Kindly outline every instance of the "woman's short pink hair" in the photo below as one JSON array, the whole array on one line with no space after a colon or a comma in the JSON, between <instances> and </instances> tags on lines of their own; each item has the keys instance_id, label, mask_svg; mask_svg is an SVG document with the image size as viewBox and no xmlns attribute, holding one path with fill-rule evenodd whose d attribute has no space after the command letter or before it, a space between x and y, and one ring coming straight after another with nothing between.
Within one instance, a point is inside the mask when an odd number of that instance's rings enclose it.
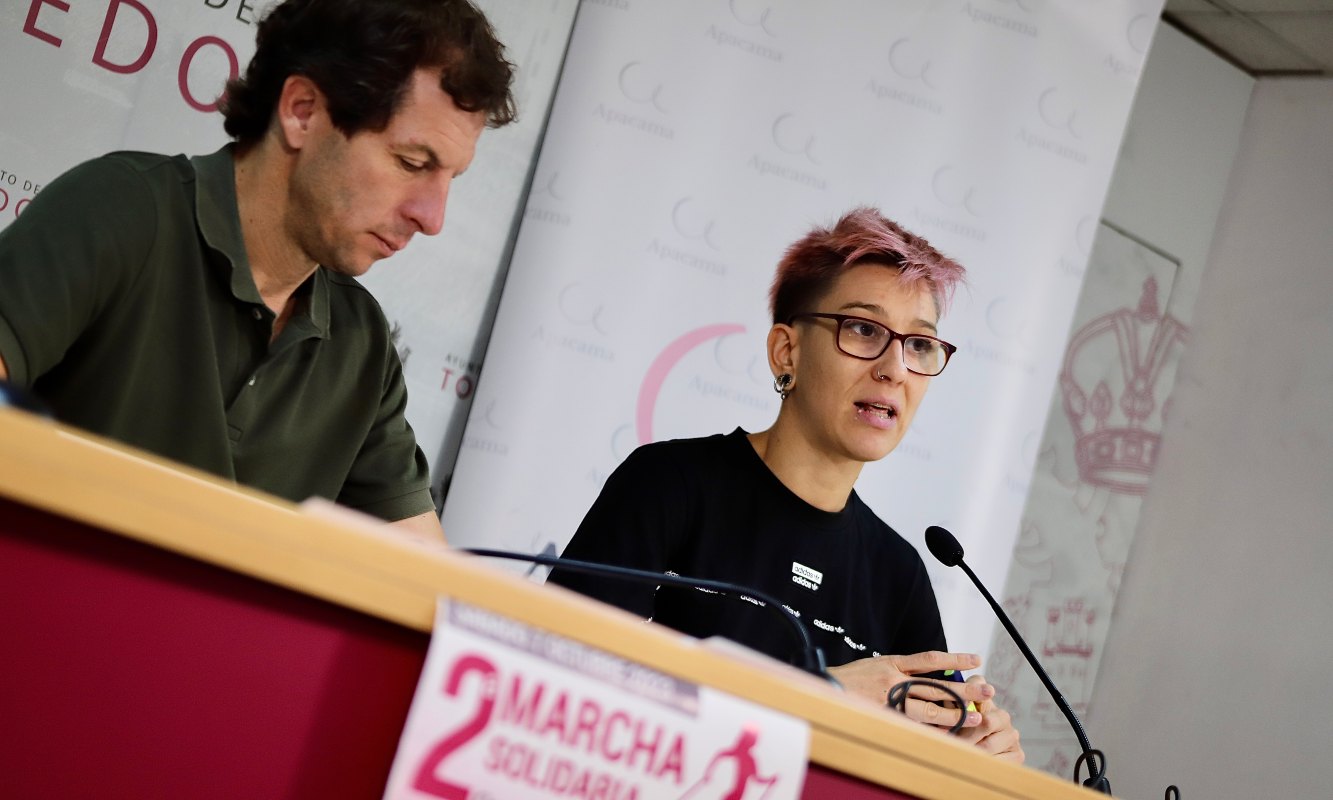
<instances>
[{"instance_id":1,"label":"woman's short pink hair","mask_svg":"<svg viewBox=\"0 0 1333 800\"><path fill-rule=\"evenodd\" d=\"M788 323L793 315L816 310L814 306L829 290L834 282L844 271L859 264L874 263L898 269L900 281L909 286L927 285L941 314L947 306L957 285L965 279L965 268L939 252L924 239L909 232L871 207L859 207L846 214L831 228L816 228L789 248L778 265L770 293L770 307L774 323Z\"/></svg>"}]
</instances>

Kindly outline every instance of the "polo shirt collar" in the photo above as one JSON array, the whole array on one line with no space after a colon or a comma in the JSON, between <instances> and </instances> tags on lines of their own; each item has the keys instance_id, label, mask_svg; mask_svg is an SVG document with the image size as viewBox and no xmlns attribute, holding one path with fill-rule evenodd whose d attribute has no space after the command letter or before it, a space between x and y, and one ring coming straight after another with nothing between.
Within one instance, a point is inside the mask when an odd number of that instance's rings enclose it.
<instances>
[{"instance_id":1,"label":"polo shirt collar","mask_svg":"<svg viewBox=\"0 0 1333 800\"><path fill-rule=\"evenodd\" d=\"M229 282L232 294L239 301L263 306L263 301L258 292L245 248L239 215L234 166L235 144L228 144L211 154L191 157L190 161L195 173L195 206L196 224L205 242L228 260L231 270ZM311 286L307 299L292 320L308 319L314 336L327 338L329 323L329 280L323 267L317 269L308 282Z\"/></svg>"}]
</instances>

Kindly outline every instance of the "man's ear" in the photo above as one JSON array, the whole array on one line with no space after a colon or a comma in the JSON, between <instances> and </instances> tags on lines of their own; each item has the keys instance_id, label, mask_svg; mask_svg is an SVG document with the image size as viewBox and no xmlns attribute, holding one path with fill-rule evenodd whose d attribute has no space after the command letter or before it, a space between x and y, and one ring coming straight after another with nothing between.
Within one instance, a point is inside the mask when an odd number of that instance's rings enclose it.
<instances>
[{"instance_id":1,"label":"man's ear","mask_svg":"<svg viewBox=\"0 0 1333 800\"><path fill-rule=\"evenodd\" d=\"M785 373L795 375L797 364L799 360L799 338L797 330L791 325L778 323L773 325L769 332L767 339L767 352L771 372L775 377Z\"/></svg>"},{"instance_id":2,"label":"man's ear","mask_svg":"<svg viewBox=\"0 0 1333 800\"><path fill-rule=\"evenodd\" d=\"M275 120L282 142L287 148L298 150L305 146L310 137L312 129L319 126L327 117L326 98L315 83L305 76L291 75L284 81L275 110Z\"/></svg>"}]
</instances>

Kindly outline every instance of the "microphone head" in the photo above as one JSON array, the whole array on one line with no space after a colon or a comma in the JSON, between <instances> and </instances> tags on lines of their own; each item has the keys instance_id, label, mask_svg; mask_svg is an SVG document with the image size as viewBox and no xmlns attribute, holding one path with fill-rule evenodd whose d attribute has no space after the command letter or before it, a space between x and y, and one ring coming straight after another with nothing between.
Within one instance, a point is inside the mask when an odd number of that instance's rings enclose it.
<instances>
[{"instance_id":1,"label":"microphone head","mask_svg":"<svg viewBox=\"0 0 1333 800\"><path fill-rule=\"evenodd\" d=\"M929 526L925 532L925 539L928 549L940 562L949 567L955 566L962 562L964 554L964 550L953 534L940 526Z\"/></svg>"}]
</instances>

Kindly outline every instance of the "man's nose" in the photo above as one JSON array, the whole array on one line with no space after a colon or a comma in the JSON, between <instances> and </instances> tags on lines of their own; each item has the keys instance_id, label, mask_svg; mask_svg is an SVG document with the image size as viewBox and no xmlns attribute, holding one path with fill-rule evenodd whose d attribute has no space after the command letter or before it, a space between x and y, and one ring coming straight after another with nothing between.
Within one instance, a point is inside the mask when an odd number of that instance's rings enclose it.
<instances>
[{"instance_id":1,"label":"man's nose","mask_svg":"<svg viewBox=\"0 0 1333 800\"><path fill-rule=\"evenodd\" d=\"M404 208L404 214L419 231L427 235L437 235L442 229L445 216L445 209L450 186L450 178L446 178L422 187L409 198Z\"/></svg>"}]
</instances>

